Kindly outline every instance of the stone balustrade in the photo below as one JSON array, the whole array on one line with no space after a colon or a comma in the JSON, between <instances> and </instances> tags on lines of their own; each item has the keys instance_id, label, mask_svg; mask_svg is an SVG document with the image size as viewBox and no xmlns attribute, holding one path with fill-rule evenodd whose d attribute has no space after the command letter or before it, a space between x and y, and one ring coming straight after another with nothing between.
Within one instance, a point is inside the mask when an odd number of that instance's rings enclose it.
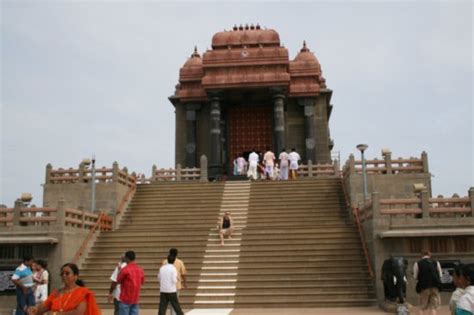
<instances>
[{"instance_id":1,"label":"stone balustrade","mask_svg":"<svg viewBox=\"0 0 474 315\"><path fill-rule=\"evenodd\" d=\"M207 174L207 156L203 155L200 160L200 168L184 168L179 164L177 164L176 168L159 168L155 165L153 165L152 170L152 175L150 179L146 179L141 181L140 183L147 183L163 181L197 181L206 182L208 181Z\"/></svg>"},{"instance_id":2,"label":"stone balustrade","mask_svg":"<svg viewBox=\"0 0 474 315\"><path fill-rule=\"evenodd\" d=\"M425 173L429 173L428 162L428 157L426 152L422 152L421 157L419 158L412 157L408 159L399 157L398 159L392 159L391 153L386 153L382 159L368 159L365 161L367 174L404 174ZM351 154L343 168L343 173L344 177L348 176L351 174L362 174L362 160L355 160L354 155Z\"/></svg>"},{"instance_id":3,"label":"stone balustrade","mask_svg":"<svg viewBox=\"0 0 474 315\"><path fill-rule=\"evenodd\" d=\"M47 207L26 207L21 200L16 200L14 208L0 208L0 227L11 227L15 226L34 227L57 227L62 228L63 226L81 229L90 229L95 225L100 216L100 212L91 212L79 209L66 208L63 201L58 202L57 208ZM107 231L112 229L113 223L113 218L109 216L102 216L100 225L102 231Z\"/></svg>"},{"instance_id":4,"label":"stone balustrade","mask_svg":"<svg viewBox=\"0 0 474 315\"><path fill-rule=\"evenodd\" d=\"M366 204L360 207L360 215L362 221L378 218L382 216L388 216L394 218L411 218L415 219L436 218L474 217L474 187L470 187L467 197L460 197L456 194L450 198L445 198L441 196L434 198L430 198L427 190L422 191L416 198L380 199L378 192L372 192L372 199L367 201Z\"/></svg>"},{"instance_id":5,"label":"stone balustrade","mask_svg":"<svg viewBox=\"0 0 474 315\"><path fill-rule=\"evenodd\" d=\"M78 168L62 169L64 168L53 169L53 167L50 163L46 167L46 173L45 184L58 184L81 183L90 183L92 180L92 169L83 163L80 163ZM136 177L134 173L130 174L129 175L127 167L120 169L118 163L114 162L111 168L103 167L95 169L95 179L96 183L118 183L125 186L132 187L136 182Z\"/></svg>"},{"instance_id":6,"label":"stone balustrade","mask_svg":"<svg viewBox=\"0 0 474 315\"><path fill-rule=\"evenodd\" d=\"M311 160L309 160L307 164L302 164L299 166L298 173L298 177L309 177L325 175L328 176L338 176L340 172L339 167L339 163L338 165L337 161L333 164L328 163L326 164L313 164Z\"/></svg>"}]
</instances>

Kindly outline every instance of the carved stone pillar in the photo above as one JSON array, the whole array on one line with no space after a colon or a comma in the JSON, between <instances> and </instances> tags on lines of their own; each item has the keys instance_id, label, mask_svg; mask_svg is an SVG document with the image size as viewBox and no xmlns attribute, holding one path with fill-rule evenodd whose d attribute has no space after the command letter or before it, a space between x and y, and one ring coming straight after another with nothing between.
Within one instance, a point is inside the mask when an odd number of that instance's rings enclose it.
<instances>
[{"instance_id":1,"label":"carved stone pillar","mask_svg":"<svg viewBox=\"0 0 474 315\"><path fill-rule=\"evenodd\" d=\"M280 93L273 94L274 108L274 124L275 154L277 156L285 146L285 129L284 106L284 100L285 96Z\"/></svg>"},{"instance_id":2,"label":"carved stone pillar","mask_svg":"<svg viewBox=\"0 0 474 315\"><path fill-rule=\"evenodd\" d=\"M186 104L186 167L197 167L196 148L196 111L200 109L200 104Z\"/></svg>"},{"instance_id":3,"label":"carved stone pillar","mask_svg":"<svg viewBox=\"0 0 474 315\"><path fill-rule=\"evenodd\" d=\"M315 159L317 163L331 163L330 144L329 132L328 119L328 109L326 96L320 95L315 99L314 113L315 129Z\"/></svg>"},{"instance_id":4,"label":"carved stone pillar","mask_svg":"<svg viewBox=\"0 0 474 315\"><path fill-rule=\"evenodd\" d=\"M221 129L220 122L221 118L220 101L219 95L217 93L213 93L210 97L211 108L210 109L210 143L209 166L209 178L216 178L221 172L222 165L221 154Z\"/></svg>"},{"instance_id":5,"label":"carved stone pillar","mask_svg":"<svg viewBox=\"0 0 474 315\"><path fill-rule=\"evenodd\" d=\"M305 150L306 160L310 160L314 163L317 163L315 147L316 141L315 136L315 122L314 111L315 103L314 99L308 98L298 99L298 104L304 107L305 125Z\"/></svg>"}]
</instances>

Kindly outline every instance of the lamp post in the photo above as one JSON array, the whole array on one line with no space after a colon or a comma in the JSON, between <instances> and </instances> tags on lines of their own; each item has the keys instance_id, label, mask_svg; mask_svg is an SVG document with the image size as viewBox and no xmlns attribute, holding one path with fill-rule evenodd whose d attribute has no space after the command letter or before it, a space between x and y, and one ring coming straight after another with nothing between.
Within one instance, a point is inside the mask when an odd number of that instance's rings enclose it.
<instances>
[{"instance_id":1,"label":"lamp post","mask_svg":"<svg viewBox=\"0 0 474 315\"><path fill-rule=\"evenodd\" d=\"M368 145L366 144L360 144L356 147L361 153L362 172L363 178L363 187L364 205L368 195L367 182L366 166L364 152L368 147Z\"/></svg>"},{"instance_id":2,"label":"lamp post","mask_svg":"<svg viewBox=\"0 0 474 315\"><path fill-rule=\"evenodd\" d=\"M96 189L95 176L95 155L93 155L91 161L91 180L92 184L91 189L92 190L91 197L91 212L95 212L95 208L96 204L95 200L96 198L95 193L96 195L95 187Z\"/></svg>"}]
</instances>

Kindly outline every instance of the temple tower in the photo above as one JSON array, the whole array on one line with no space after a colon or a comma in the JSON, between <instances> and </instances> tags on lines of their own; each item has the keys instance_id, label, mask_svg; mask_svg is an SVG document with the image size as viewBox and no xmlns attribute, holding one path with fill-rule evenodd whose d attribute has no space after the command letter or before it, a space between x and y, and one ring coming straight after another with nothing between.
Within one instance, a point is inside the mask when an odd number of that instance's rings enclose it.
<instances>
[{"instance_id":1,"label":"temple tower","mask_svg":"<svg viewBox=\"0 0 474 315\"><path fill-rule=\"evenodd\" d=\"M198 166L199 156L205 154L209 159L209 178L215 178L222 174L231 174L232 161L239 154L247 155L253 148L260 152L264 152L268 146L278 155L281 150L295 148L305 161L310 160L314 163L331 163L331 150L334 144L330 137L328 124L332 107L330 103L332 91L326 87L319 61L304 43L300 51L293 60L289 60L289 51L281 45L279 35L275 30L246 25L234 28L230 31L217 32L212 39L212 49L206 51L201 58L196 48L193 53L180 70L179 81L174 95L169 98L175 107L176 123L176 163L190 167Z\"/></svg>"}]
</instances>

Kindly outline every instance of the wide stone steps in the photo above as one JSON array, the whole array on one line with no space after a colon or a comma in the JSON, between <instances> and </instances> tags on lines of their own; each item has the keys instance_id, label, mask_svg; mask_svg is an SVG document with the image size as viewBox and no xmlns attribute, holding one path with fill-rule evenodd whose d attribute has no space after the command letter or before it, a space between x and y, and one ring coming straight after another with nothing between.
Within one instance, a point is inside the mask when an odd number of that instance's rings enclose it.
<instances>
[{"instance_id":1,"label":"wide stone steps","mask_svg":"<svg viewBox=\"0 0 474 315\"><path fill-rule=\"evenodd\" d=\"M200 308L287 307L364 306L374 304L374 289L368 277L367 267L357 231L349 221L349 214L344 207L344 198L340 179L327 177L284 182L263 181L259 182L227 182L223 183L167 182L138 186L136 194L122 218L119 230L100 235L90 251L81 269L81 277L96 294L99 304L105 308L113 308L106 301L112 269L124 251L132 249L137 253L137 263L145 269L146 280L142 289L140 305L142 309L159 307L159 284L156 277L162 261L171 247L177 247L188 271L187 281L188 288L180 292L180 302L185 309ZM225 239L225 245L221 247L216 224L225 211L231 211L236 229L231 240Z\"/></svg>"}]
</instances>

